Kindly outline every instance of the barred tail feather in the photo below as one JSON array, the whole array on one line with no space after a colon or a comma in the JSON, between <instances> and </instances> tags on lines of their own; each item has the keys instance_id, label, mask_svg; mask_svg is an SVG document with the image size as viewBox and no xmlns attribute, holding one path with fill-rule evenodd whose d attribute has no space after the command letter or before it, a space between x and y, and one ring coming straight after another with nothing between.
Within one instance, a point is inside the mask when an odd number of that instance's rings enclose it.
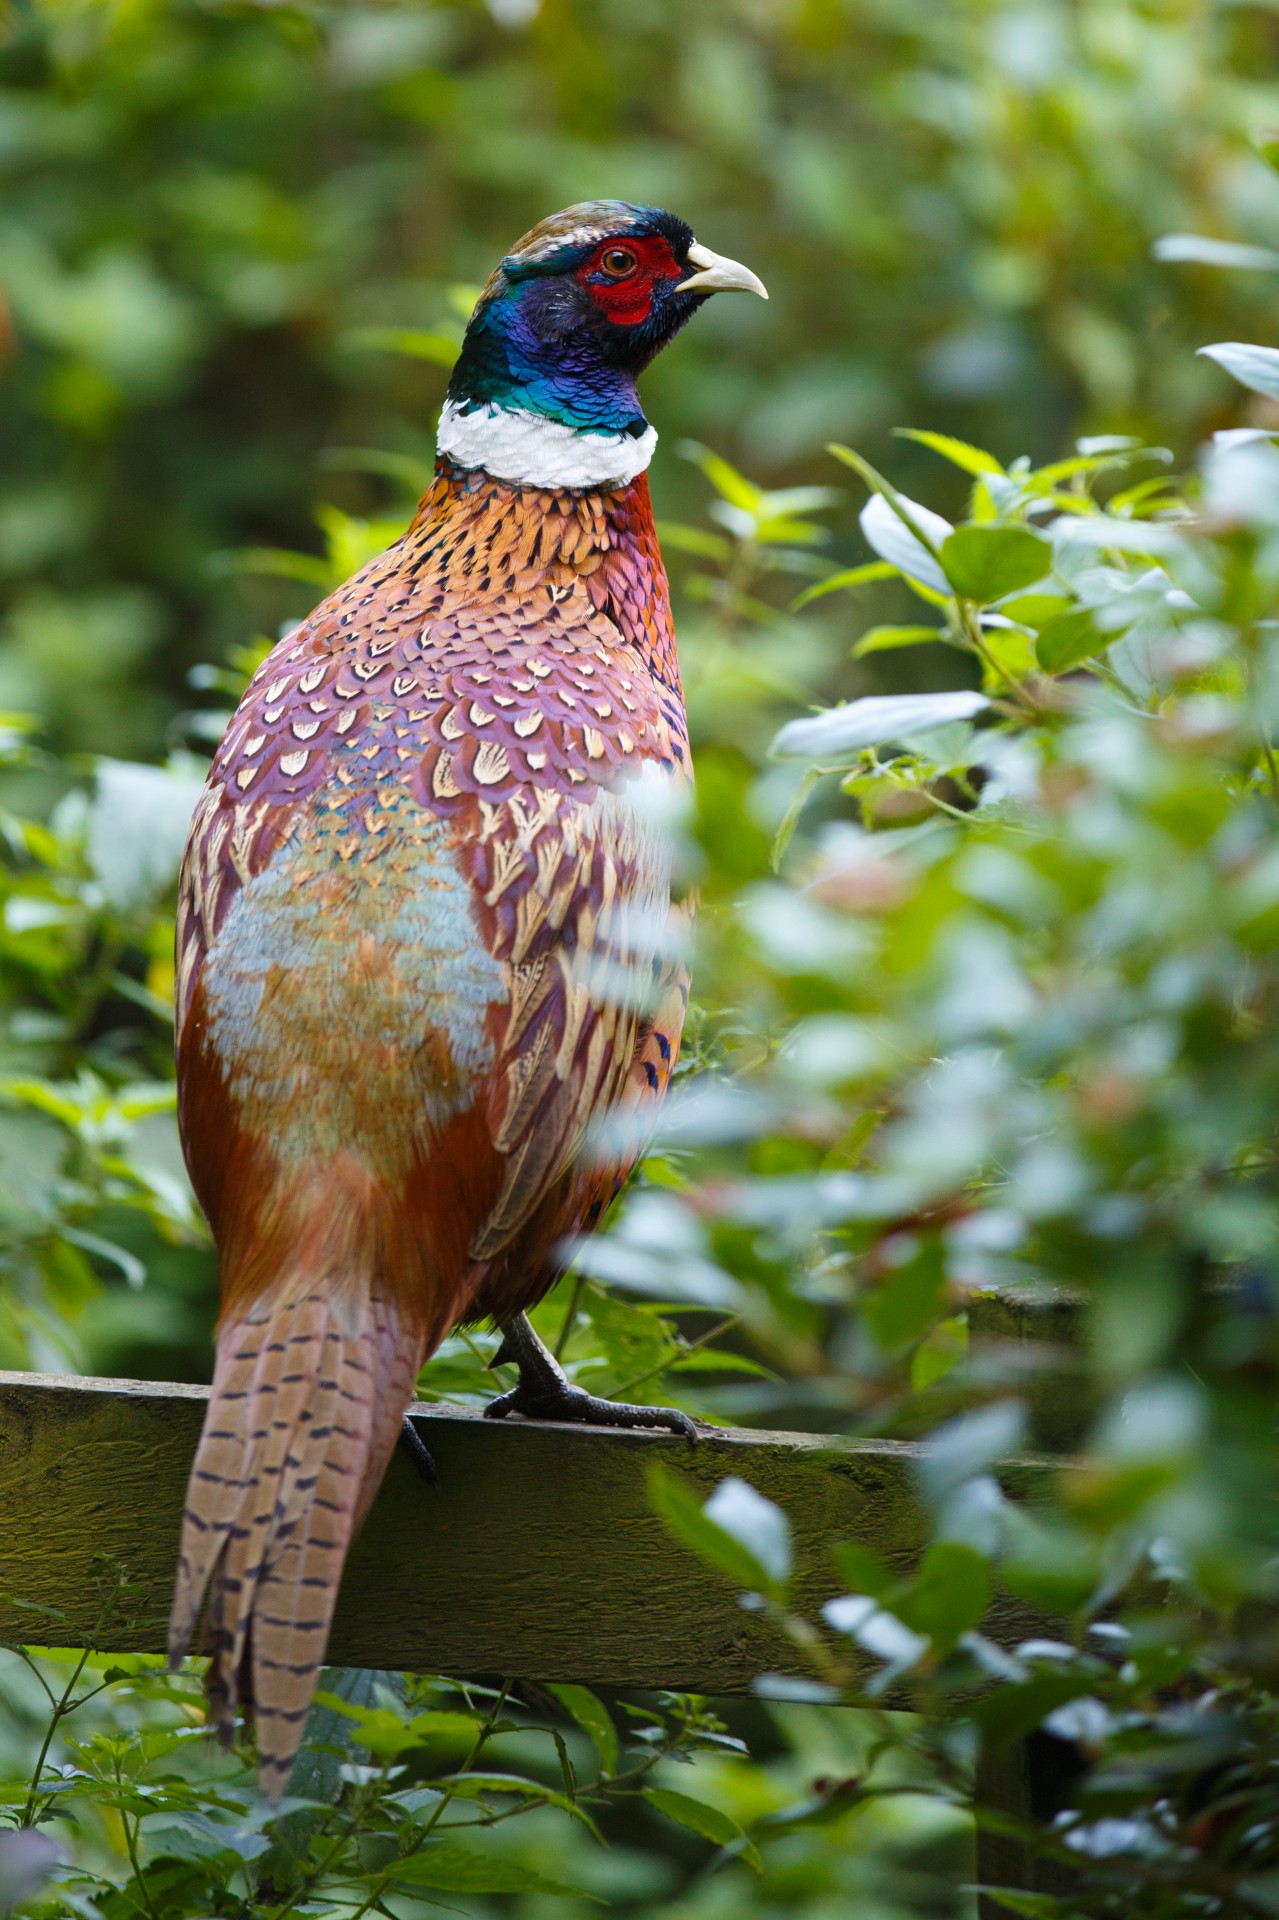
<instances>
[{"instance_id":1,"label":"barred tail feather","mask_svg":"<svg viewBox=\"0 0 1279 1920\"><path fill-rule=\"evenodd\" d=\"M256 1716L261 1789L272 1798L282 1793L297 1752L325 1650L346 1551L374 1496L398 1436L420 1360L420 1342L405 1334L393 1303L326 1282L244 1311L221 1327L212 1396L189 1484L169 1641L170 1662L177 1664L187 1649L206 1593L211 1661L206 1682L212 1722L229 1745L242 1696Z\"/></svg>"}]
</instances>

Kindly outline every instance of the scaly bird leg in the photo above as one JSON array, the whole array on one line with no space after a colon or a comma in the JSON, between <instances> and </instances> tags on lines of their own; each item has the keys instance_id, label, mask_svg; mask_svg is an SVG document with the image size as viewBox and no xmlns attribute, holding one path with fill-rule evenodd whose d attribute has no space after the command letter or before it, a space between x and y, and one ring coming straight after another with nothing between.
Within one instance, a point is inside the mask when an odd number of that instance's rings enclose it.
<instances>
[{"instance_id":1,"label":"scaly bird leg","mask_svg":"<svg viewBox=\"0 0 1279 1920\"><path fill-rule=\"evenodd\" d=\"M484 1409L485 1417L501 1419L514 1412L531 1419L575 1422L614 1427L669 1430L695 1442L699 1433L691 1418L677 1409L630 1404L594 1396L571 1384L556 1359L537 1335L526 1316L521 1313L504 1326L502 1343L490 1364L514 1363L519 1369L518 1385L490 1402Z\"/></svg>"},{"instance_id":2,"label":"scaly bird leg","mask_svg":"<svg viewBox=\"0 0 1279 1920\"><path fill-rule=\"evenodd\" d=\"M429 1485L435 1486L438 1481L438 1470L433 1456L418 1433L410 1416L405 1414L400 1441L409 1455L421 1479Z\"/></svg>"}]
</instances>

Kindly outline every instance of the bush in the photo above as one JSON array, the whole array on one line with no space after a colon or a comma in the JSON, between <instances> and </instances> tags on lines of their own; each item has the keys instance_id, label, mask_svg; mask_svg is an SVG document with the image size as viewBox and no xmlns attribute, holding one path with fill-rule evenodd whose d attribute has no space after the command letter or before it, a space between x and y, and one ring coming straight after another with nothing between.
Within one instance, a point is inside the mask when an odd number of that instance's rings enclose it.
<instances>
[{"instance_id":1,"label":"bush","mask_svg":"<svg viewBox=\"0 0 1279 1920\"><path fill-rule=\"evenodd\" d=\"M927 1440L919 1478L933 1541L908 1581L849 1541L836 1548L845 1594L816 1619L790 1589L779 1518L739 1484L701 1508L672 1480L654 1498L686 1545L749 1569L757 1597L809 1652L812 1680L725 1706L454 1678L332 1673L289 1814L273 1828L252 1801L251 1754L209 1751L193 1662L170 1678L154 1660L64 1649L43 1615L0 1687L0 1903L58 1916L451 1908L551 1920L609 1905L677 1916L967 1914L972 1777L1035 1728L1071 1743L1073 1775L1058 1815L1028 1837L1078 1876L1071 1909L1166 1916L1274 1912L1273 1461L1279 580L1273 353L1192 346L1211 333L1264 331L1277 204L1248 135L1275 21L1260 11L954 5L592 15L559 5L520 26L513 8L15 7L0 54L5 482L0 497L4 1021L0 1119L0 1359L5 1365L196 1378L208 1373L213 1261L177 1155L170 1063L172 873L203 756L272 630L399 530L430 459L430 425L471 279L545 205L602 188L667 198L760 268L780 299L738 337L693 334L659 371L652 411L729 454L667 436L658 457L700 784L679 857L703 894L695 1008L669 1120L615 1220L537 1317L581 1383L737 1422ZM490 1396L491 1334L449 1340L422 1389L469 1404ZM1008 1455L1071 1446L1032 1508ZM101 1568L103 1623L130 1604L128 1569ZM1010 1652L991 1625L1015 1609L1043 1626ZM330 469L314 535L315 455ZM893 440L894 417L937 422Z\"/></svg>"}]
</instances>

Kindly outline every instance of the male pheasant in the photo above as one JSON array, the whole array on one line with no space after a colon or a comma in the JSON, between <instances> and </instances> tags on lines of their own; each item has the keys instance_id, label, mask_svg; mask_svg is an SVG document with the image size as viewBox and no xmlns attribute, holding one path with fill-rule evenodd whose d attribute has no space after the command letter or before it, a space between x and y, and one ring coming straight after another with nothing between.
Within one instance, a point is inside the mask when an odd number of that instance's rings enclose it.
<instances>
[{"instance_id":1,"label":"male pheasant","mask_svg":"<svg viewBox=\"0 0 1279 1920\"><path fill-rule=\"evenodd\" d=\"M564 1239L594 1224L626 1174L585 1152L588 1129L611 1111L660 1101L676 1059L686 995L665 851L649 789L687 780L690 760L669 600L644 474L657 437L641 411L634 379L713 290L765 290L749 270L708 251L667 211L595 201L544 220L503 259L479 298L440 420L436 474L408 531L282 640L256 674L226 733L192 823L181 880L177 943L177 1047L183 1150L218 1247L222 1295L213 1392L189 1486L169 1647L181 1658L208 1593L211 1717L228 1740L242 1694L254 1706L263 1790L277 1796L287 1780L324 1652L344 1557L394 1450L420 1367L457 1322L492 1317L521 1379L487 1411L689 1429L683 1414L613 1405L572 1389L523 1316L562 1272Z\"/></svg>"}]
</instances>

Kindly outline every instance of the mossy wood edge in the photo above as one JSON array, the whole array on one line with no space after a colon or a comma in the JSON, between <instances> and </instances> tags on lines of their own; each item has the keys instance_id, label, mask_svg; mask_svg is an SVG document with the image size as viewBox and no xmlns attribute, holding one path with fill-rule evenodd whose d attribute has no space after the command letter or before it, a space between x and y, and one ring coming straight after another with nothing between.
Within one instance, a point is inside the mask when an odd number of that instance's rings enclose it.
<instances>
[{"instance_id":1,"label":"mossy wood edge","mask_svg":"<svg viewBox=\"0 0 1279 1920\"><path fill-rule=\"evenodd\" d=\"M748 1430L716 1431L693 1446L674 1437L524 1422L493 1423L470 1411L423 1405L414 1414L439 1467L439 1486L426 1487L403 1451L398 1453L346 1569L328 1656L332 1664L433 1672L488 1672L522 1678L727 1694L747 1691L761 1671L797 1676L811 1671L784 1635L740 1606L735 1588L674 1539L649 1505L645 1470L659 1459L708 1494L727 1474L739 1474L789 1513L794 1536L797 1598L804 1613L841 1589L829 1546L855 1538L905 1574L917 1562L928 1532L914 1489L920 1447L891 1441L833 1442L827 1437ZM0 1372L0 1639L26 1644L93 1645L108 1652L162 1652L185 1485L203 1414L206 1390L182 1385ZM124 1612L99 1631L99 1555L125 1567L135 1590ZM1026 1459L1001 1470L1009 1494L1032 1503L1046 1494L1059 1462ZM1006 1645L1045 1627L1043 1617L1009 1600L989 1628Z\"/></svg>"}]
</instances>

